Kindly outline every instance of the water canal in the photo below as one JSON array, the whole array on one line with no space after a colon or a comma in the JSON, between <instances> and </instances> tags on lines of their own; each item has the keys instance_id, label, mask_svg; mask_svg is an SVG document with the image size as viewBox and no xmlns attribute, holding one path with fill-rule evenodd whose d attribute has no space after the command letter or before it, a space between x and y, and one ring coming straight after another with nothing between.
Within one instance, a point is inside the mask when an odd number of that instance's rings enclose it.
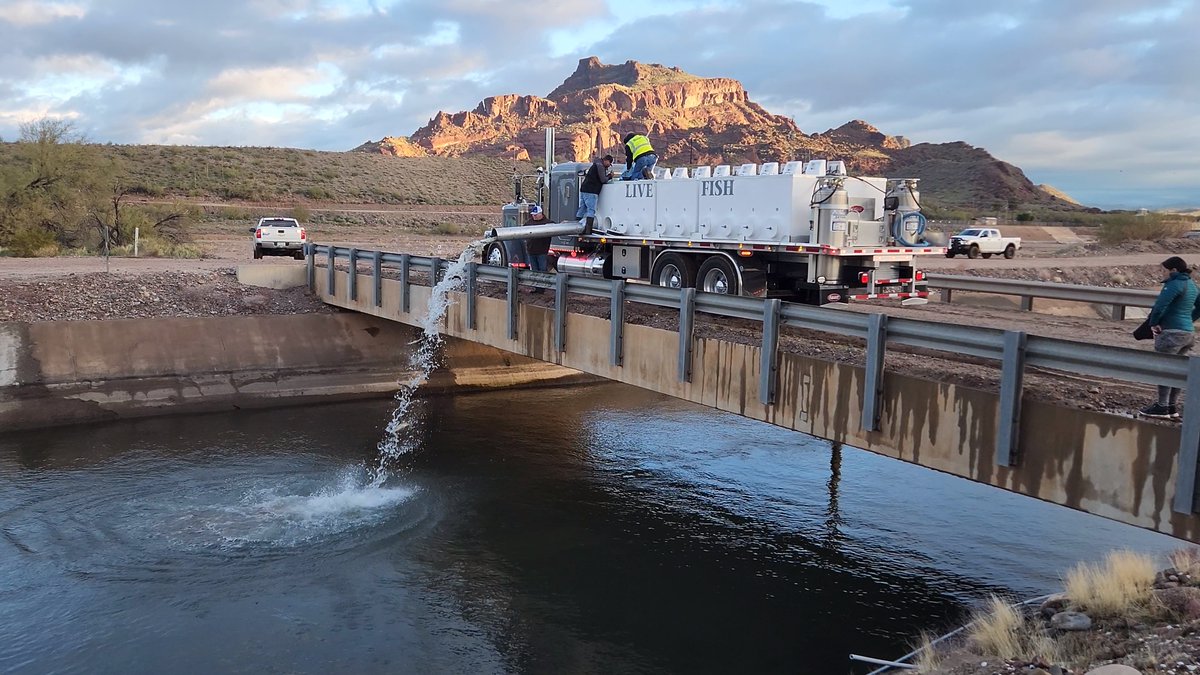
<instances>
[{"instance_id":1,"label":"water canal","mask_svg":"<svg viewBox=\"0 0 1200 675\"><path fill-rule=\"evenodd\" d=\"M1066 567L1120 546L1157 553L1174 547L1168 538L880 457L620 385L437 398L419 402L416 449L381 487L368 480L392 403L379 401L150 419L0 437L0 672L37 673L161 672L548 673L851 672L848 653L896 657L920 628L940 629L957 621L971 604L992 591L1027 596L1053 590Z\"/></svg>"}]
</instances>

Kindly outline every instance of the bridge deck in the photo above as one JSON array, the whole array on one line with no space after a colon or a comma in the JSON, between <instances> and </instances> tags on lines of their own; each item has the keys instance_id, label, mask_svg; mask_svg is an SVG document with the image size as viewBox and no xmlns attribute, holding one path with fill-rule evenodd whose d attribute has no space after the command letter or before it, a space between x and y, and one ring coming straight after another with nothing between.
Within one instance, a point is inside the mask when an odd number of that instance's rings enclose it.
<instances>
[{"instance_id":1,"label":"bridge deck","mask_svg":"<svg viewBox=\"0 0 1200 675\"><path fill-rule=\"evenodd\" d=\"M864 395L870 390L868 369L779 351L775 361L763 358L763 347L692 337L689 378L680 378L684 341L677 332L624 324L619 349L621 365L616 365L610 320L563 311L563 330L558 330L555 310L498 299L458 294L446 317L444 333L737 414L1195 542L1200 542L1200 520L1195 513L1176 511L1179 479L1180 428L1090 411L1068 408L1018 396L1020 412L1010 457L998 448L1001 433L1002 395L953 384L933 382L893 372L881 373L879 398ZM431 289L391 279L372 276L324 269L309 275L315 291L329 304L416 326L425 314ZM878 400L877 424L864 424L864 408ZM760 382L774 380L772 396L764 398ZM777 368L776 378L761 378L763 364ZM371 287L364 290L358 282L365 276ZM1184 489L1193 489L1185 475Z\"/></svg>"}]
</instances>

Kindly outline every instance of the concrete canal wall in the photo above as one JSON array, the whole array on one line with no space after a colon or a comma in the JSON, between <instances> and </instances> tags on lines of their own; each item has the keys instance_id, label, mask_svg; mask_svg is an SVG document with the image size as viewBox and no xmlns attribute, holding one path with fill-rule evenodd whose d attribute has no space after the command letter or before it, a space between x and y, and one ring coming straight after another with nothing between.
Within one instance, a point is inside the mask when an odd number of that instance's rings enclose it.
<instances>
[{"instance_id":1,"label":"concrete canal wall","mask_svg":"<svg viewBox=\"0 0 1200 675\"><path fill-rule=\"evenodd\" d=\"M419 336L415 328L365 315L325 314L21 323L0 323L0 432L174 412L216 410L300 403L305 401L389 396L406 372L410 344ZM435 373L425 390L431 393L578 382L595 379L563 367L513 355L506 351L461 340L448 340L443 368Z\"/></svg>"}]
</instances>

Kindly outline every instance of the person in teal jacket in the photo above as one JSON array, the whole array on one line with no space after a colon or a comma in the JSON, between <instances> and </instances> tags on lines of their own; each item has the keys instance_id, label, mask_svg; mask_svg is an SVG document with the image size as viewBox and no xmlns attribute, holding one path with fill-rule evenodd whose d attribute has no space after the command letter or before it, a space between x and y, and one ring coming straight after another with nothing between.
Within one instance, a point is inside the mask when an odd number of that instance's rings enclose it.
<instances>
[{"instance_id":1,"label":"person in teal jacket","mask_svg":"<svg viewBox=\"0 0 1200 675\"><path fill-rule=\"evenodd\" d=\"M1169 274L1149 315L1148 322L1154 335L1154 347L1157 352L1176 354L1184 354L1191 350L1195 341L1194 322L1200 319L1200 292L1191 278L1191 271L1186 263L1179 257L1173 256L1163 262L1162 266ZM1181 389L1159 385L1158 390L1158 401L1140 410L1143 415L1148 417L1169 418L1178 418L1177 404Z\"/></svg>"}]
</instances>

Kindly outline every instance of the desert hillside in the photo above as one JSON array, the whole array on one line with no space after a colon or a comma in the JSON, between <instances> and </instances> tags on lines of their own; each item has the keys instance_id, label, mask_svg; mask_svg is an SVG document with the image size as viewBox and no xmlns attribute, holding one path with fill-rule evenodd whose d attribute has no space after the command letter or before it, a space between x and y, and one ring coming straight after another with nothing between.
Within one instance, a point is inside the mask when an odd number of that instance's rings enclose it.
<instances>
[{"instance_id":1,"label":"desert hillside","mask_svg":"<svg viewBox=\"0 0 1200 675\"><path fill-rule=\"evenodd\" d=\"M393 136L359 146L360 152L408 158L423 156L500 158L537 161L544 153L543 127L558 127L558 156L581 161L609 151L619 156L620 138L631 130L649 134L665 164L685 165L844 158L853 172L920 177L931 206L977 212L999 209L1073 210L1079 208L1068 196L1033 185L1019 168L996 159L985 150L961 143L911 145L903 136L888 136L861 119L818 133L803 132L791 118L773 114L754 102L738 81L725 78L701 78L671 67L633 62L608 66L594 57L581 59L575 72L546 96L507 94L486 98L471 111L440 113L409 136Z\"/></svg>"}]
</instances>

